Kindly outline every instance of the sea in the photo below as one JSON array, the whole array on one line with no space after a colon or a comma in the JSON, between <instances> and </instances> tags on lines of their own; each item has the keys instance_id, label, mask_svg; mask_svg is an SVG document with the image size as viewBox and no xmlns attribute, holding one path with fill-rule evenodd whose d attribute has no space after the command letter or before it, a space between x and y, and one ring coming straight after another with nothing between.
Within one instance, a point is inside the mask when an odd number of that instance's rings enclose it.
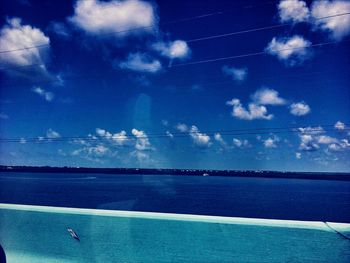
<instances>
[{"instance_id":1,"label":"sea","mask_svg":"<svg viewBox=\"0 0 350 263\"><path fill-rule=\"evenodd\" d=\"M159 175L88 174L68 173L34 173L0 172L0 203L63 207L134 211L220 216L274 219L335 222L350 223L350 181L315 180L304 179L254 178L242 177Z\"/></svg>"}]
</instances>

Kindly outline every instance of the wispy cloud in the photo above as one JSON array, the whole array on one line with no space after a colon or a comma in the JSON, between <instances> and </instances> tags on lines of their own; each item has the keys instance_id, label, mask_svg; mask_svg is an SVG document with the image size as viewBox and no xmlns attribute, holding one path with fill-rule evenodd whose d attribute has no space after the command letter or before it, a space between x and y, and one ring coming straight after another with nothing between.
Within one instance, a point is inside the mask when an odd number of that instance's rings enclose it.
<instances>
[{"instance_id":1,"label":"wispy cloud","mask_svg":"<svg viewBox=\"0 0 350 263\"><path fill-rule=\"evenodd\" d=\"M9 119L9 116L6 114L2 112L0 112L0 119L4 120Z\"/></svg>"},{"instance_id":2,"label":"wispy cloud","mask_svg":"<svg viewBox=\"0 0 350 263\"><path fill-rule=\"evenodd\" d=\"M61 136L58 132L51 129L49 129L48 131L47 129L46 136L48 139L56 139L61 137Z\"/></svg>"},{"instance_id":3,"label":"wispy cloud","mask_svg":"<svg viewBox=\"0 0 350 263\"><path fill-rule=\"evenodd\" d=\"M232 77L232 79L238 82L242 82L247 79L248 73L248 69L246 68L242 68L232 67L225 65L222 69L223 73L227 75Z\"/></svg>"},{"instance_id":4,"label":"wispy cloud","mask_svg":"<svg viewBox=\"0 0 350 263\"><path fill-rule=\"evenodd\" d=\"M130 54L129 54L126 60L127 61L120 62L118 63L118 67L122 69L127 69L133 71L141 72L146 73L151 73L153 74L159 72L162 68L162 66L159 60L151 58L151 57L143 53L132 53Z\"/></svg>"},{"instance_id":5,"label":"wispy cloud","mask_svg":"<svg viewBox=\"0 0 350 263\"><path fill-rule=\"evenodd\" d=\"M40 87L34 87L33 86L32 91L35 93L39 95L45 99L46 101L51 102L54 98L54 94L51 92L47 91Z\"/></svg>"}]
</instances>

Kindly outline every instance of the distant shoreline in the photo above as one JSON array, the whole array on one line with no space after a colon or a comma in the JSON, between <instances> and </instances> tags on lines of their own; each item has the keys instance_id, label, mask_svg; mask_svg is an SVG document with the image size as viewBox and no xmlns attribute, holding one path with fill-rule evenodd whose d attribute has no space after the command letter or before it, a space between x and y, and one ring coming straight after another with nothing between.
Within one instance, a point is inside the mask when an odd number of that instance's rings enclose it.
<instances>
[{"instance_id":1,"label":"distant shoreline","mask_svg":"<svg viewBox=\"0 0 350 263\"><path fill-rule=\"evenodd\" d=\"M271 171L259 170L255 171L251 170L218 170L196 169L164 169L142 168L99 168L77 167L59 167L41 166L43 167L35 166L1 166L0 167L0 172L13 172L34 173L32 172L41 173L84 173L116 174L127 174L162 175L196 176L217 176L240 177L269 178L307 179L326 180L337 180L350 181L350 173L313 172L291 172Z\"/></svg>"}]
</instances>

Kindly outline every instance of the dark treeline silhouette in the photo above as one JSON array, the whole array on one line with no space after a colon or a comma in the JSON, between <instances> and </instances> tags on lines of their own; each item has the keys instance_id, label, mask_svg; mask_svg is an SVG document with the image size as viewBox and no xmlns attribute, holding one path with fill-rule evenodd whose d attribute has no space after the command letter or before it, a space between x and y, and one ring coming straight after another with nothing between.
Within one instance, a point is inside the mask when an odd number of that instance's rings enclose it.
<instances>
[{"instance_id":1,"label":"dark treeline silhouette","mask_svg":"<svg viewBox=\"0 0 350 263\"><path fill-rule=\"evenodd\" d=\"M152 175L167 175L190 176L224 176L247 177L279 178L311 179L324 180L339 180L350 181L350 173L313 172L287 172L277 171L255 170L219 170L197 169L164 169L142 168L99 168L77 167L61 167L39 166L2 166L0 168L0 172L17 172L40 173L85 173L104 174L127 175L135 174Z\"/></svg>"}]
</instances>

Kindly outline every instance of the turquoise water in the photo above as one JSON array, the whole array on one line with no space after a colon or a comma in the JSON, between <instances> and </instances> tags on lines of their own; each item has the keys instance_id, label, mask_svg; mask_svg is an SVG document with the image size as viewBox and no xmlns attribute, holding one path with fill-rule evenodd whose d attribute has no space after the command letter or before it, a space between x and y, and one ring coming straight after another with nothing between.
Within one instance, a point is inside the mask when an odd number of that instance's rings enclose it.
<instances>
[{"instance_id":1,"label":"turquoise water","mask_svg":"<svg viewBox=\"0 0 350 263\"><path fill-rule=\"evenodd\" d=\"M254 219L215 217L138 212L84 209L41 207L0 204L0 241L6 251L9 262L163 262L350 262L350 242L321 222L312 222ZM350 224L329 224L345 234L349 234ZM66 228L71 228L78 234L80 241L75 240L69 234Z\"/></svg>"}]
</instances>

